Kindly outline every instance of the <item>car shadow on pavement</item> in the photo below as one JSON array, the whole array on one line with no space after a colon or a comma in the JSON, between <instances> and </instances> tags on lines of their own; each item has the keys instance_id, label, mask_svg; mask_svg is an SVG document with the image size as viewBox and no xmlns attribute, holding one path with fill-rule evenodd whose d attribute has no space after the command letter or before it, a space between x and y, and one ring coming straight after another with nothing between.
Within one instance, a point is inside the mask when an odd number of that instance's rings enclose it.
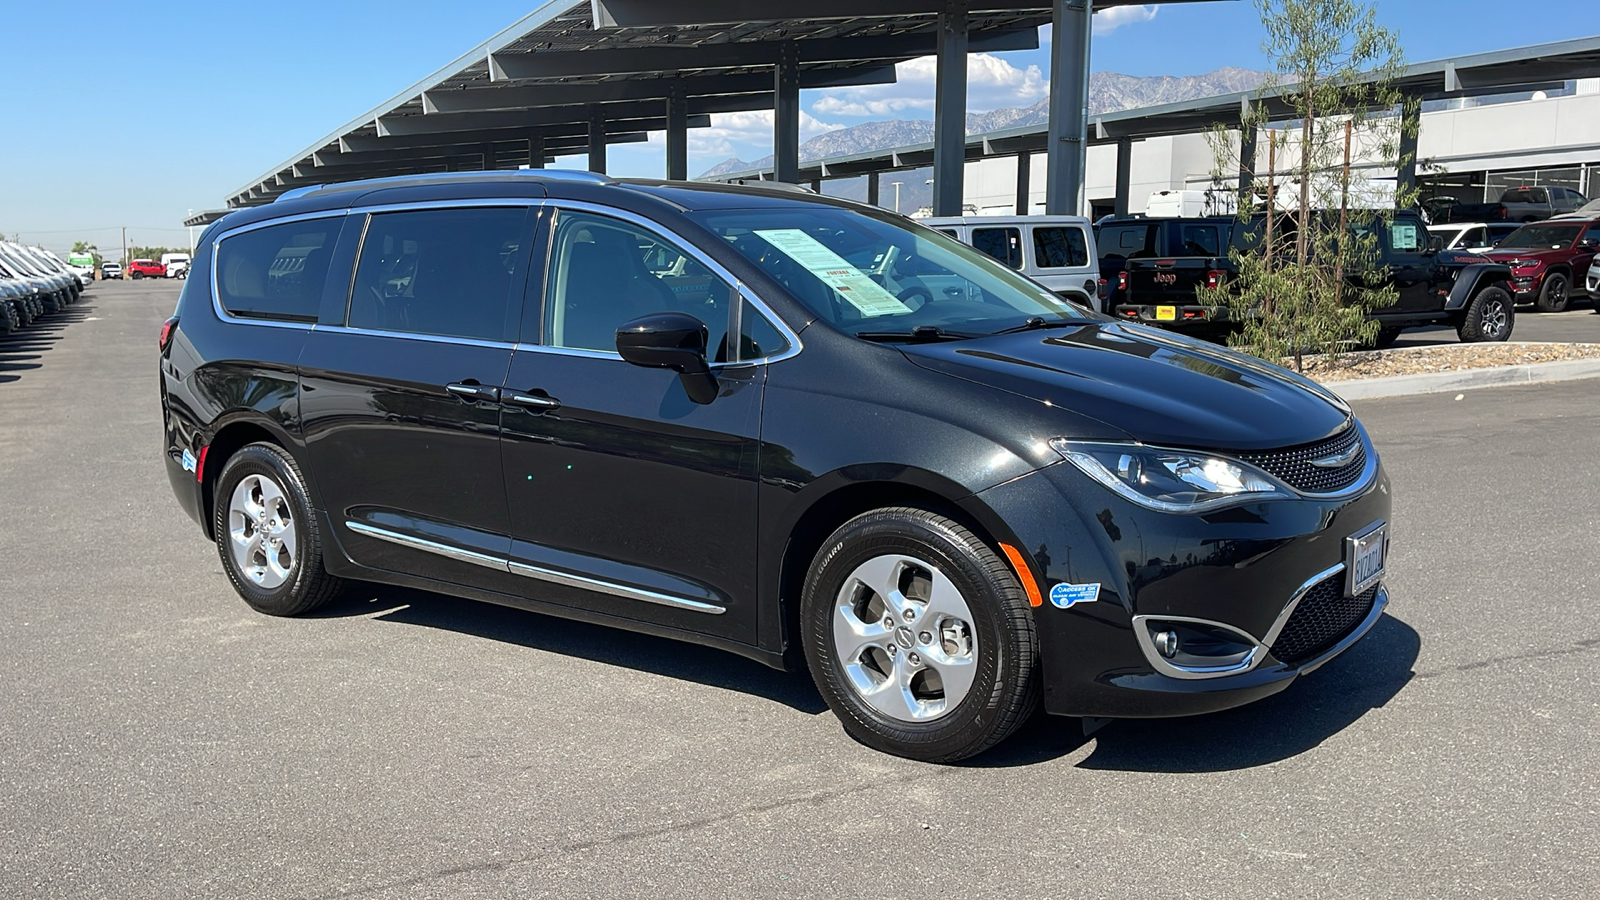
<instances>
[{"instance_id":1,"label":"car shadow on pavement","mask_svg":"<svg viewBox=\"0 0 1600 900\"><path fill-rule=\"evenodd\" d=\"M367 585L312 615L322 617L375 615L373 620L442 629L762 697L811 715L827 712L827 706L806 673L783 673L732 653L674 640L522 610L393 586Z\"/></svg>"},{"instance_id":2,"label":"car shadow on pavement","mask_svg":"<svg viewBox=\"0 0 1600 900\"><path fill-rule=\"evenodd\" d=\"M1082 735L1081 720L1040 715L998 748L968 762L980 768L1028 765L1070 754L1092 741L1094 747L1078 767L1121 771L1193 773L1246 769L1283 760L1311 750L1353 724L1369 711L1384 706L1411 681L1422 641L1416 630L1386 614L1362 640L1338 657L1276 695L1236 709L1185 718L1111 721L1087 738Z\"/></svg>"}]
</instances>

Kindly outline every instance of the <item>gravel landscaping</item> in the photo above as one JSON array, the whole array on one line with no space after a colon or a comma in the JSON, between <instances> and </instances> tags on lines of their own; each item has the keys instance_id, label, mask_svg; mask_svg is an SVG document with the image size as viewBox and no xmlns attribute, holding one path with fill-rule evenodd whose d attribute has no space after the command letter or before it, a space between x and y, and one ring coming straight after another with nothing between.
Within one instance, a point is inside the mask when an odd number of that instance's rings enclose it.
<instances>
[{"instance_id":1,"label":"gravel landscaping","mask_svg":"<svg viewBox=\"0 0 1600 900\"><path fill-rule=\"evenodd\" d=\"M1332 359L1315 355L1306 358L1304 374L1318 381L1326 382L1510 366L1600 358L1600 343L1522 343L1499 343L1449 344L1444 345L1374 351L1349 352ZM1285 366L1292 368L1293 358L1284 361Z\"/></svg>"}]
</instances>

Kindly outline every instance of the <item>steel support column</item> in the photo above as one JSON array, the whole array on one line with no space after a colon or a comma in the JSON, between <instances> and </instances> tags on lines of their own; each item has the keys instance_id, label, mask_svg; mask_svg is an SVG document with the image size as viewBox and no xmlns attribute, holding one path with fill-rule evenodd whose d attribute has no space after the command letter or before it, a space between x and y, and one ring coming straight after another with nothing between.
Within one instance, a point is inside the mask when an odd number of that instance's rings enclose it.
<instances>
[{"instance_id":1,"label":"steel support column","mask_svg":"<svg viewBox=\"0 0 1600 900\"><path fill-rule=\"evenodd\" d=\"M779 50L779 57L774 68L774 179L780 182L799 183L799 126L800 118L798 53L796 42L788 41Z\"/></svg>"},{"instance_id":2,"label":"steel support column","mask_svg":"<svg viewBox=\"0 0 1600 900\"><path fill-rule=\"evenodd\" d=\"M938 17L933 180L933 216L957 216L962 214L966 131L966 110L968 34L968 0L945 0Z\"/></svg>"},{"instance_id":3,"label":"steel support column","mask_svg":"<svg viewBox=\"0 0 1600 900\"><path fill-rule=\"evenodd\" d=\"M1257 129L1254 124L1247 124L1240 132L1238 187L1238 203L1241 210L1252 205L1254 175L1256 166Z\"/></svg>"},{"instance_id":4,"label":"steel support column","mask_svg":"<svg viewBox=\"0 0 1600 900\"><path fill-rule=\"evenodd\" d=\"M1017 159L1016 186L1016 200L1015 211L1017 215L1028 215L1031 205L1031 152L1023 151L1018 154Z\"/></svg>"},{"instance_id":5,"label":"steel support column","mask_svg":"<svg viewBox=\"0 0 1600 900\"><path fill-rule=\"evenodd\" d=\"M598 112L594 112L591 116L588 134L588 171L605 175L607 169L605 122L604 116Z\"/></svg>"},{"instance_id":6,"label":"steel support column","mask_svg":"<svg viewBox=\"0 0 1600 900\"><path fill-rule=\"evenodd\" d=\"M540 169L545 167L545 145L543 133L529 133L528 140L528 151L529 157L528 164L529 168Z\"/></svg>"},{"instance_id":7,"label":"steel support column","mask_svg":"<svg viewBox=\"0 0 1600 900\"><path fill-rule=\"evenodd\" d=\"M1117 139L1116 145L1117 159L1116 165L1114 203L1114 214L1119 217L1128 215L1131 189L1131 161L1133 141L1127 137Z\"/></svg>"},{"instance_id":8,"label":"steel support column","mask_svg":"<svg viewBox=\"0 0 1600 900\"><path fill-rule=\"evenodd\" d=\"M880 206L880 173L876 172L868 173L867 180L867 195L866 202L872 206Z\"/></svg>"},{"instance_id":9,"label":"steel support column","mask_svg":"<svg viewBox=\"0 0 1600 900\"><path fill-rule=\"evenodd\" d=\"M1054 0L1051 54L1051 84L1047 156L1046 212L1050 214L1081 214L1086 160L1087 112L1092 5L1091 0Z\"/></svg>"},{"instance_id":10,"label":"steel support column","mask_svg":"<svg viewBox=\"0 0 1600 900\"><path fill-rule=\"evenodd\" d=\"M1402 102L1402 114L1401 131L1398 144L1399 166L1397 174L1396 193L1397 202L1401 193L1413 191L1416 187L1418 139L1420 127L1421 102Z\"/></svg>"},{"instance_id":11,"label":"steel support column","mask_svg":"<svg viewBox=\"0 0 1600 900\"><path fill-rule=\"evenodd\" d=\"M687 96L682 86L674 86L669 90L666 107L666 179L671 180L687 180Z\"/></svg>"},{"instance_id":12,"label":"steel support column","mask_svg":"<svg viewBox=\"0 0 1600 900\"><path fill-rule=\"evenodd\" d=\"M492 143L486 142L481 145L482 166L485 171L491 171L497 169L497 159L495 150Z\"/></svg>"}]
</instances>

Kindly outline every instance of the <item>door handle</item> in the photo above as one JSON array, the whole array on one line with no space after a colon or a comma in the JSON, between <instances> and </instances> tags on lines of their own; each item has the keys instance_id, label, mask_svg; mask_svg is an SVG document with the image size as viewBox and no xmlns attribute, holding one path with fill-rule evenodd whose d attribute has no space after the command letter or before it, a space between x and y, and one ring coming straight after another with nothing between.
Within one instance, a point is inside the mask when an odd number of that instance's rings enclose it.
<instances>
[{"instance_id":1,"label":"door handle","mask_svg":"<svg viewBox=\"0 0 1600 900\"><path fill-rule=\"evenodd\" d=\"M559 400L546 396L537 395L514 391L510 391L505 394L505 400L510 403L541 412L554 410L560 408L561 404Z\"/></svg>"},{"instance_id":2,"label":"door handle","mask_svg":"<svg viewBox=\"0 0 1600 900\"><path fill-rule=\"evenodd\" d=\"M499 388L472 383L450 383L445 387L448 391L464 399L476 402L476 401L497 402L500 394Z\"/></svg>"}]
</instances>

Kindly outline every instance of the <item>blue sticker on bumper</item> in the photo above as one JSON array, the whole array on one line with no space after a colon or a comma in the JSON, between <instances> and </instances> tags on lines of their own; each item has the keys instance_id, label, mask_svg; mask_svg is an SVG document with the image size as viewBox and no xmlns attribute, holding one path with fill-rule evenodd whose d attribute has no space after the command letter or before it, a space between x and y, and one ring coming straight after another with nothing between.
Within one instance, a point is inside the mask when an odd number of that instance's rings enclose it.
<instances>
[{"instance_id":1,"label":"blue sticker on bumper","mask_svg":"<svg viewBox=\"0 0 1600 900\"><path fill-rule=\"evenodd\" d=\"M195 456L190 450L186 449L182 451L181 463L183 470L190 472L196 472L197 461Z\"/></svg>"},{"instance_id":2,"label":"blue sticker on bumper","mask_svg":"<svg viewBox=\"0 0 1600 900\"><path fill-rule=\"evenodd\" d=\"M1101 585L1099 583L1080 585L1061 583L1051 587L1049 596L1051 603L1058 608L1069 608L1077 603L1097 602Z\"/></svg>"}]
</instances>

